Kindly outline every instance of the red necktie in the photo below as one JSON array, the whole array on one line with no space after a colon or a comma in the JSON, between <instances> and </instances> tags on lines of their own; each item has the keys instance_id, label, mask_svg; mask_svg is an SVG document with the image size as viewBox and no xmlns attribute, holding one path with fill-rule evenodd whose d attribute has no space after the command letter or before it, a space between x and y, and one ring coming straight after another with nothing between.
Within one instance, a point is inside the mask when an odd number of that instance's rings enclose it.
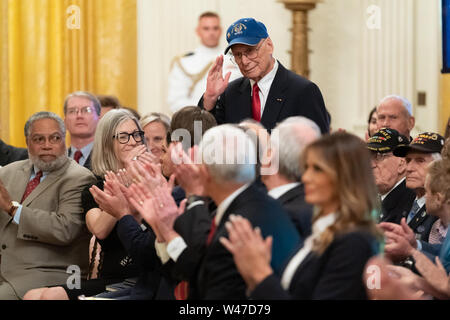
<instances>
[{"instance_id":1,"label":"red necktie","mask_svg":"<svg viewBox=\"0 0 450 320\"><path fill-rule=\"evenodd\" d=\"M77 150L74 155L74 159L78 164L80 159L83 155L82 152L78 150Z\"/></svg>"},{"instance_id":2,"label":"red necktie","mask_svg":"<svg viewBox=\"0 0 450 320\"><path fill-rule=\"evenodd\" d=\"M259 94L259 88L256 82L253 86L252 97L252 109L253 119L259 122L260 122L261 118L261 104Z\"/></svg>"},{"instance_id":3,"label":"red necktie","mask_svg":"<svg viewBox=\"0 0 450 320\"><path fill-rule=\"evenodd\" d=\"M181 281L175 288L174 294L177 301L178 300L186 300L188 296L188 281ZM216 226L215 219L213 218L211 223L211 227L208 235L206 244L209 246L213 238L214 234L216 230Z\"/></svg>"},{"instance_id":4,"label":"red necktie","mask_svg":"<svg viewBox=\"0 0 450 320\"><path fill-rule=\"evenodd\" d=\"M39 171L33 179L29 181L27 185L23 196L21 202L22 203L28 196L37 186L40 182L40 180L43 174L42 171Z\"/></svg>"},{"instance_id":5,"label":"red necktie","mask_svg":"<svg viewBox=\"0 0 450 320\"><path fill-rule=\"evenodd\" d=\"M216 230L216 227L215 218L213 218L211 224L210 232L209 233L207 239L207 246L209 246L213 238L214 234Z\"/></svg>"}]
</instances>

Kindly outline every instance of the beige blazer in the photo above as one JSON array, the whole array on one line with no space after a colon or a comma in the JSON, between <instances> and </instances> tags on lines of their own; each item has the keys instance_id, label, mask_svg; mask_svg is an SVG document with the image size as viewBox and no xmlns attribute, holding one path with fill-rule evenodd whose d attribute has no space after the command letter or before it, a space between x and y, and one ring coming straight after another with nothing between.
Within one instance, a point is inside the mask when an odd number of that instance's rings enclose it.
<instances>
[{"instance_id":1,"label":"beige blazer","mask_svg":"<svg viewBox=\"0 0 450 320\"><path fill-rule=\"evenodd\" d=\"M1 257L0 268L1 275L14 289L20 298L30 289L52 285L65 284L72 274L66 273L68 267L72 265L79 265L83 277L87 274L89 242L90 235L86 227L81 201L81 192L87 186L95 183L96 179L92 173L69 158L67 163L60 169L50 173L45 178L24 201L19 224L14 223L9 215L5 211L0 211L0 253ZM32 165L30 159L12 163L0 169L0 178L13 200L20 202L31 175Z\"/></svg>"}]
</instances>

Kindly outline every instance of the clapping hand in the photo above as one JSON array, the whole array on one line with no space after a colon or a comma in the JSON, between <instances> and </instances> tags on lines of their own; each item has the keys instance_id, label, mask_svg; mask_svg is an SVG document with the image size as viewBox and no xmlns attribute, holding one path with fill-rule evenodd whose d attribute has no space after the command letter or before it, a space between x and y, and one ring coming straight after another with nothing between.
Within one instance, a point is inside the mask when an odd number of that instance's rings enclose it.
<instances>
[{"instance_id":1,"label":"clapping hand","mask_svg":"<svg viewBox=\"0 0 450 320\"><path fill-rule=\"evenodd\" d=\"M182 151L181 144L175 147L181 149L181 156L182 160L181 163L175 166L175 173L177 180L178 184L182 187L186 194L186 196L194 195L201 196L205 196L205 191L204 187L206 182L206 176L205 167L202 165L196 164L193 162L197 155L198 151L197 145L190 149L190 157Z\"/></svg>"},{"instance_id":2,"label":"clapping hand","mask_svg":"<svg viewBox=\"0 0 450 320\"><path fill-rule=\"evenodd\" d=\"M230 220L225 225L229 235L229 239L221 236L220 241L225 248L232 254L236 265L239 271L246 283L249 290L253 290L258 284L273 272L270 266L272 242L272 236L263 239L259 228L252 229L251 223L246 219L239 216L230 215Z\"/></svg>"}]
</instances>

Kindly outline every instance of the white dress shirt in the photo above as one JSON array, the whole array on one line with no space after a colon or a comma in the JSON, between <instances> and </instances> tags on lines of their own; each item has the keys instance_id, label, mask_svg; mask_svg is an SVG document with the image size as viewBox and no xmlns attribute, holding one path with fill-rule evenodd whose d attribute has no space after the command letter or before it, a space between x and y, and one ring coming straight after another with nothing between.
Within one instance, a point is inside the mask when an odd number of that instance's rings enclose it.
<instances>
[{"instance_id":1,"label":"white dress shirt","mask_svg":"<svg viewBox=\"0 0 450 320\"><path fill-rule=\"evenodd\" d=\"M273 67L272 70L261 79L257 82L259 89L259 94L261 105L261 117L262 117L270 89L276 75L278 68L279 64L277 60L275 58L275 62ZM251 87L251 93L253 93L253 88L255 81L250 79Z\"/></svg>"}]
</instances>

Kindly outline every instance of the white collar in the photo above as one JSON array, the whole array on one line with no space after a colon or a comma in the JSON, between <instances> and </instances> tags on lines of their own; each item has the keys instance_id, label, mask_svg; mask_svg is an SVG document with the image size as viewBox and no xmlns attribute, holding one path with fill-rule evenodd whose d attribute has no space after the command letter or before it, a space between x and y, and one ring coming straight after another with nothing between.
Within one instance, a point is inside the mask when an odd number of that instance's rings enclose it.
<instances>
[{"instance_id":1,"label":"white collar","mask_svg":"<svg viewBox=\"0 0 450 320\"><path fill-rule=\"evenodd\" d=\"M202 44L200 46L195 49L195 52L202 55L211 55L216 56L221 53L222 49L220 46L214 47L207 47Z\"/></svg>"},{"instance_id":2,"label":"white collar","mask_svg":"<svg viewBox=\"0 0 450 320\"><path fill-rule=\"evenodd\" d=\"M268 196L269 194L272 198L277 199L289 191L300 185L300 182L292 182L294 183L290 183L283 185L279 186L268 191Z\"/></svg>"},{"instance_id":3,"label":"white collar","mask_svg":"<svg viewBox=\"0 0 450 320\"><path fill-rule=\"evenodd\" d=\"M277 72L279 64L277 60L275 58L275 62L273 67L271 71L258 81L258 86L263 96L267 97L269 91ZM250 79L252 89L255 82L254 80Z\"/></svg>"},{"instance_id":4,"label":"white collar","mask_svg":"<svg viewBox=\"0 0 450 320\"><path fill-rule=\"evenodd\" d=\"M417 198L417 196L415 200L416 200L419 206L419 208L422 208L425 204L426 200L425 196L420 197L422 198Z\"/></svg>"},{"instance_id":5,"label":"white collar","mask_svg":"<svg viewBox=\"0 0 450 320\"><path fill-rule=\"evenodd\" d=\"M407 178L405 177L404 177L396 183L393 188L389 190L386 194L382 195L380 195L381 201L383 201L392 191L393 190L399 185Z\"/></svg>"},{"instance_id":6,"label":"white collar","mask_svg":"<svg viewBox=\"0 0 450 320\"><path fill-rule=\"evenodd\" d=\"M250 186L250 183L248 183L236 190L225 199L219 204L216 211L215 220L216 226L218 226L220 222L222 217L229 206L234 200L234 199L244 191Z\"/></svg>"},{"instance_id":7,"label":"white collar","mask_svg":"<svg viewBox=\"0 0 450 320\"><path fill-rule=\"evenodd\" d=\"M316 238L320 236L326 229L336 221L336 215L335 213L331 213L323 217L321 217L315 221L312 227L312 237Z\"/></svg>"}]
</instances>

